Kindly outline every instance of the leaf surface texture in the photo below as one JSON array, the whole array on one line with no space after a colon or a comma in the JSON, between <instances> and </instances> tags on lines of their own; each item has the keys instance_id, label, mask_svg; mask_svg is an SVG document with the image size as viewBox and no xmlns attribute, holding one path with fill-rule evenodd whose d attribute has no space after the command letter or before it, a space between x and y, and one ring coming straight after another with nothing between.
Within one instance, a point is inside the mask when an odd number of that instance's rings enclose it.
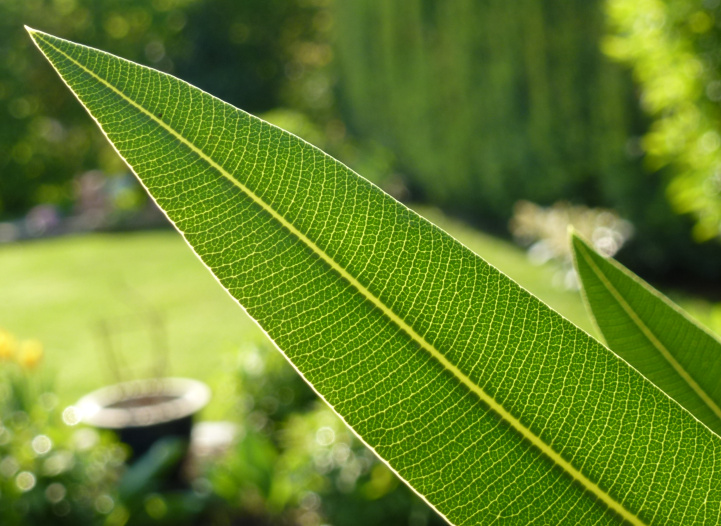
<instances>
[{"instance_id":1,"label":"leaf surface texture","mask_svg":"<svg viewBox=\"0 0 721 526\"><path fill-rule=\"evenodd\" d=\"M609 347L626 360L660 388L717 433L721 435L721 342L667 298L614 260L602 257L577 235L572 240L576 267L583 286L585 300Z\"/></svg>"},{"instance_id":2,"label":"leaf surface texture","mask_svg":"<svg viewBox=\"0 0 721 526\"><path fill-rule=\"evenodd\" d=\"M325 400L415 490L454 524L676 524L711 523L721 520L721 445L719 439L628 365L462 245L320 150L171 76L32 30L33 39L198 255Z\"/></svg>"}]
</instances>

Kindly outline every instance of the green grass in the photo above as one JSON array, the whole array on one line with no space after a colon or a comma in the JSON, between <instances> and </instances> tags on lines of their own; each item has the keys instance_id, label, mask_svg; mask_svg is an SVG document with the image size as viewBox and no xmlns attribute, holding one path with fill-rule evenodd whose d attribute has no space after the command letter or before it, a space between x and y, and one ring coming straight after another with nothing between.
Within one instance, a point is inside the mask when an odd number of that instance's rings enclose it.
<instances>
[{"instance_id":1,"label":"green grass","mask_svg":"<svg viewBox=\"0 0 721 526\"><path fill-rule=\"evenodd\" d=\"M167 374L202 379L213 387L214 399L205 415L214 418L227 416L238 350L244 346L261 344L266 338L191 252L178 234L171 231L126 234L98 234L8 245L0 248L0 327L15 333L18 338L39 338L45 345L45 366L55 375L55 385L62 404L70 404L91 390L114 381L115 376L108 362L106 347L98 333L98 323L103 319L118 330L112 340L127 366L122 368L123 376L129 378L150 375L156 356L151 337L152 326L144 312L148 304L164 317L170 351ZM551 284L555 270L552 266L531 266L522 248L482 233L431 208L418 208L420 212L572 321L596 335L578 293L560 290ZM713 314L708 303L697 298L672 296L703 322L709 323Z\"/></svg>"},{"instance_id":2,"label":"green grass","mask_svg":"<svg viewBox=\"0 0 721 526\"><path fill-rule=\"evenodd\" d=\"M98 234L8 245L0 249L0 326L16 334L18 338L38 338L46 345L45 366L56 374L55 384L62 403L70 404L86 392L116 380L107 358L106 346L98 333L98 322L105 319L117 331L113 339L119 355L127 365L121 369L125 378L149 376L157 353L151 339L152 325L145 314L147 305L151 305L165 320L170 350L168 374L202 379L214 387L215 399L206 415L219 418L228 410L226 390L231 386L238 348L263 342L264 335L219 285L174 231L126 234ZM573 321L588 330L592 330L578 294L558 290L551 285L554 268L530 266L523 251L516 246L478 232L431 209L420 209L422 213Z\"/></svg>"},{"instance_id":3,"label":"green grass","mask_svg":"<svg viewBox=\"0 0 721 526\"><path fill-rule=\"evenodd\" d=\"M97 329L100 320L106 320L116 331L113 341L128 367L121 368L125 378L148 376L158 354L151 342L151 325L144 314L144 304L152 305L165 320L170 350L168 374L199 378L216 385L223 381L233 369L237 349L242 345L260 341L264 336L214 279L175 232L166 231L134 234L100 234L10 245L0 249L0 325L20 338L39 338L45 345L46 366L56 373L55 385L63 403L71 403L84 393L113 381L115 377Z\"/></svg>"}]
</instances>

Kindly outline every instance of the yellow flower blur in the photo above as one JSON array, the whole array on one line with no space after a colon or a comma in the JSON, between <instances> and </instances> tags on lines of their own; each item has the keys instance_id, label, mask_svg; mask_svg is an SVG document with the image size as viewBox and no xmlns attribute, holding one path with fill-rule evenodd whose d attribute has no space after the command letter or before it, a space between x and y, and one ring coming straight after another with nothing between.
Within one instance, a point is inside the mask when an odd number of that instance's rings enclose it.
<instances>
[{"instance_id":1,"label":"yellow flower blur","mask_svg":"<svg viewBox=\"0 0 721 526\"><path fill-rule=\"evenodd\" d=\"M28 369L32 369L36 367L42 358L43 354L43 346L41 341L32 339L34 340L27 340L22 342L17 360L19 364Z\"/></svg>"},{"instance_id":2,"label":"yellow flower blur","mask_svg":"<svg viewBox=\"0 0 721 526\"><path fill-rule=\"evenodd\" d=\"M12 359L15 353L16 349L16 342L14 336L8 332L4 330L0 329L0 361L6 361Z\"/></svg>"}]
</instances>

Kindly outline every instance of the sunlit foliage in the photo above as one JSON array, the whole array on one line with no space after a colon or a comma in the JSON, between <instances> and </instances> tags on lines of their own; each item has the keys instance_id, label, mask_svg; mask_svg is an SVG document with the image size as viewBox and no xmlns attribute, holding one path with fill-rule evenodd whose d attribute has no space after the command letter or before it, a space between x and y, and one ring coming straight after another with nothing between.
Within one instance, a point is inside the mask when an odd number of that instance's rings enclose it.
<instances>
[{"instance_id":1,"label":"sunlit foliage","mask_svg":"<svg viewBox=\"0 0 721 526\"><path fill-rule=\"evenodd\" d=\"M667 191L671 200L679 212L693 213L697 220L694 233L698 239L707 239L718 235L721 227L721 134L721 38L718 17L721 12L718 0L607 0L607 10L612 34L605 39L603 49L607 55L632 66L635 77L642 89L642 106L655 120L641 143L652 169L670 164L675 176Z\"/></svg>"},{"instance_id":2,"label":"sunlit foliage","mask_svg":"<svg viewBox=\"0 0 721 526\"><path fill-rule=\"evenodd\" d=\"M88 121L69 93L59 88L54 74L37 61L23 28L27 24L96 46L139 62L181 76L253 112L262 112L275 108L284 101L310 112L325 112L331 103L328 81L321 70L333 57L324 35L330 30L331 22L324 10L325 0L251 0L240 2L228 0L102 0L0 0L0 175L0 218L16 217L40 202L70 209L79 192L76 177L88 170L99 169L110 176L127 172L125 166Z\"/></svg>"}]
</instances>

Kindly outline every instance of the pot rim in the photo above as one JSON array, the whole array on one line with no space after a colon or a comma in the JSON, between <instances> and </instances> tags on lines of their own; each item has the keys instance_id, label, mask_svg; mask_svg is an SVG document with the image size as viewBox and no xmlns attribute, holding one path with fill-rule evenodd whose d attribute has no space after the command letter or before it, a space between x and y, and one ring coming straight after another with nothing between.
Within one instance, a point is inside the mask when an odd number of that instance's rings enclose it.
<instances>
[{"instance_id":1,"label":"pot rim","mask_svg":"<svg viewBox=\"0 0 721 526\"><path fill-rule=\"evenodd\" d=\"M146 427L188 417L204 408L210 398L210 390L206 384L197 380L185 378L152 378L119 383L98 389L82 397L75 406L79 412L81 421L98 428L119 429L130 427ZM171 399L144 405L128 407L108 407L118 402L143 398L149 396L165 396Z\"/></svg>"}]
</instances>

